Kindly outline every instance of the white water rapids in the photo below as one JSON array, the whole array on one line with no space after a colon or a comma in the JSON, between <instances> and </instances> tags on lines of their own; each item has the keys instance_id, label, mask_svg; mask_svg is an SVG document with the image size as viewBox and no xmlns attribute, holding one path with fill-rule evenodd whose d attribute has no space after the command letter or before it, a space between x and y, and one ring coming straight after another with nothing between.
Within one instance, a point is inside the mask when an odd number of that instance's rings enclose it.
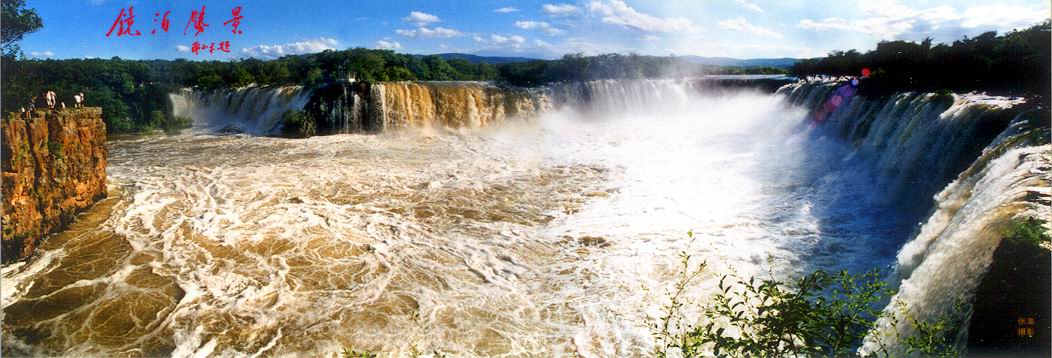
<instances>
[{"instance_id":1,"label":"white water rapids","mask_svg":"<svg viewBox=\"0 0 1052 358\"><path fill-rule=\"evenodd\" d=\"M25 353L48 355L163 355L186 356L332 355L345 349L403 355L438 352L472 356L648 356L653 350L652 324L674 280L681 250L709 263L704 279L688 293L703 298L719 273L760 274L769 268L778 275L799 274L816 268L862 270L894 264L898 250L916 228L917 217L902 215L886 202L878 171L867 171L848 143L817 136L805 109L789 103L785 96L744 92L705 96L670 83L660 96L611 112L581 114L571 107L471 130L412 129L372 135L333 135L300 140L196 132L176 136L118 140L110 143L111 198L97 205L66 232L45 241L36 260L4 268L4 344ZM691 245L687 230L699 236Z\"/></svg>"}]
</instances>

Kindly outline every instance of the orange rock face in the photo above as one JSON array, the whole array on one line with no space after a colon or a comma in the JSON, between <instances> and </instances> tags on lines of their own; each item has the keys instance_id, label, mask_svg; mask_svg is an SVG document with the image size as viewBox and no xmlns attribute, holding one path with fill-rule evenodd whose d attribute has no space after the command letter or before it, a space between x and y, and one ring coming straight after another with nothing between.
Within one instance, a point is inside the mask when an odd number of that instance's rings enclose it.
<instances>
[{"instance_id":1,"label":"orange rock face","mask_svg":"<svg viewBox=\"0 0 1052 358\"><path fill-rule=\"evenodd\" d=\"M5 263L25 258L32 254L37 242L49 234L62 229L74 219L75 214L88 208L106 195L106 130L100 107L56 110L35 110L28 119L13 113L2 120L0 143L2 174L2 259Z\"/></svg>"}]
</instances>

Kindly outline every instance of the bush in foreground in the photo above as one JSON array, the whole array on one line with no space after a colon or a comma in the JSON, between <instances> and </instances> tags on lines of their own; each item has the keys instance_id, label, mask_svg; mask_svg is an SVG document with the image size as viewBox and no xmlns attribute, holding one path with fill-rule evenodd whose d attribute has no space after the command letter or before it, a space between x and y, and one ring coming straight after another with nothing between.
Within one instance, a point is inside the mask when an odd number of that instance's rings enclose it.
<instances>
[{"instance_id":1,"label":"bush in foreground","mask_svg":"<svg viewBox=\"0 0 1052 358\"><path fill-rule=\"evenodd\" d=\"M830 273L820 270L796 279L778 280L771 275L767 278L746 278L735 275L724 275L719 278L718 292L700 307L708 321L698 324L687 321L681 312L687 301L684 290L704 271L706 264L691 265L691 256L683 252L681 274L670 294L670 302L663 310L663 315L653 327L658 343L657 356L664 357L675 351L683 357L716 356L751 357L817 356L837 357L858 356L858 348L876 325L877 319L886 315L883 304L893 293L878 269L855 275L845 271ZM902 322L912 325L917 333L907 337L895 337L907 354L920 354L926 356L959 356L948 335L960 324L960 309L931 321L922 321L915 318L901 302L895 302L898 314L888 316L893 330ZM890 356L886 346L877 351L877 356Z\"/></svg>"}]
</instances>

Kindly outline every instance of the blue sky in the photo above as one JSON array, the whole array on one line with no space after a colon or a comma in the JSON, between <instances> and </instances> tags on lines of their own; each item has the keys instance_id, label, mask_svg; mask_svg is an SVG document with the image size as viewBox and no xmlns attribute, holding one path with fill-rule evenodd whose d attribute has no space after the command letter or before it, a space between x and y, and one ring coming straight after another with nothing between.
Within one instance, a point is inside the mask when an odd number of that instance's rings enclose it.
<instances>
[{"instance_id":1,"label":"blue sky","mask_svg":"<svg viewBox=\"0 0 1052 358\"><path fill-rule=\"evenodd\" d=\"M821 56L833 49L871 49L879 40L918 40L929 36L938 41L947 41L991 30L1004 31L1028 26L1050 16L1048 0L1006 1L879 1L857 0L830 1L688 0L652 1L625 0L541 1L442 1L438 0L348 1L196 0L192 1L28 0L28 6L37 9L45 24L41 30L25 37L21 44L26 56L40 58L119 57L135 59L172 58L204 59L271 58L282 55L352 47L389 48L401 52L426 54L448 52L550 58L573 52L592 54L608 52L716 56L743 58ZM142 33L140 37L105 35L122 10L134 6L134 28ZM230 40L231 53L188 53L194 40L207 44ZM198 10L204 5L207 29L195 39L192 26L185 36L183 31L193 10ZM231 18L231 9L242 6L241 34L235 35L223 23ZM155 13L170 11L167 34L154 23Z\"/></svg>"}]
</instances>

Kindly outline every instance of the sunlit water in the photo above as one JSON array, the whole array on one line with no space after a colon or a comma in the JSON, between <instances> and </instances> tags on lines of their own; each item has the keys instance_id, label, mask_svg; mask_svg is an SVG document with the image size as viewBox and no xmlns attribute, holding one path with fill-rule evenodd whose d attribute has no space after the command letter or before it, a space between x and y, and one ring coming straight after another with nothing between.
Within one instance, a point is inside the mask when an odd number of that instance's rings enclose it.
<instances>
[{"instance_id":1,"label":"sunlit water","mask_svg":"<svg viewBox=\"0 0 1052 358\"><path fill-rule=\"evenodd\" d=\"M654 322L677 273L680 250L710 264L700 283L690 290L692 297L704 298L719 273L788 275L816 268L859 270L887 266L916 223L883 204L864 170L847 159L842 144L814 137L803 110L789 106L780 95L742 94L714 97L685 97L617 113L557 111L476 131L410 130L374 135L334 135L301 140L196 133L110 142L111 197L84 215L69 231L45 241L36 259L4 268L4 352L56 355L325 355L348 349L403 355L435 352L482 356L561 355L608 356L647 355L655 348L650 324Z\"/></svg>"}]
</instances>

